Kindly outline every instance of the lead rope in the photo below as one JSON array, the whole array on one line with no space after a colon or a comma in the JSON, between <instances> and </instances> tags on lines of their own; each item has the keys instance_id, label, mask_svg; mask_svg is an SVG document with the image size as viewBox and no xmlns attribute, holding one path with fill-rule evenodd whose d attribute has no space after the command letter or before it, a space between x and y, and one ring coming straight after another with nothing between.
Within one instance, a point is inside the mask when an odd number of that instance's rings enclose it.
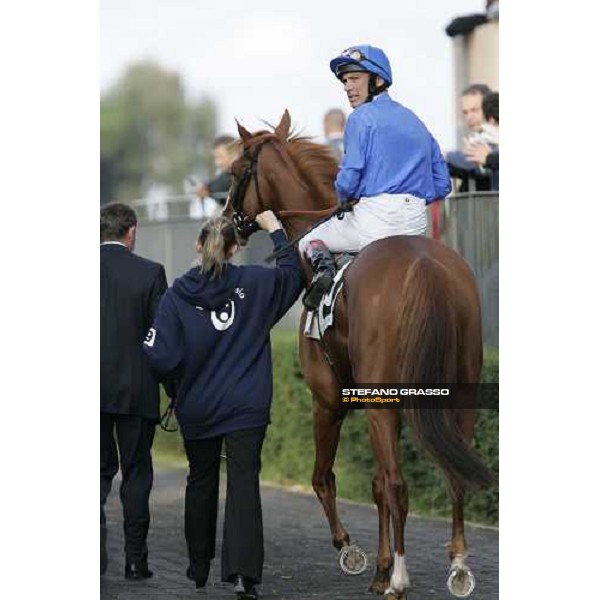
<instances>
[{"instance_id":1,"label":"lead rope","mask_svg":"<svg viewBox=\"0 0 600 600\"><path fill-rule=\"evenodd\" d=\"M176 399L175 397L171 398L168 406L162 415L160 421L160 426L163 431L170 432L174 432L178 431L178 425L175 426L175 428L170 428L169 425L170 421L173 416Z\"/></svg>"}]
</instances>

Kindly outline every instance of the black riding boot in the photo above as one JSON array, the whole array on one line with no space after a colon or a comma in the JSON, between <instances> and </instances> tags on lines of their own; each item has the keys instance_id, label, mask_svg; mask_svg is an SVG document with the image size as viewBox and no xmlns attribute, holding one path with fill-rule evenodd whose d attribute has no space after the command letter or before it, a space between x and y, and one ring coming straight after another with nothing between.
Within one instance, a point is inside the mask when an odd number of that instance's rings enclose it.
<instances>
[{"instance_id":1,"label":"black riding boot","mask_svg":"<svg viewBox=\"0 0 600 600\"><path fill-rule=\"evenodd\" d=\"M329 290L332 286L336 270L333 256L325 244L321 240L316 240L311 242L306 251L306 254L311 264L313 272L313 279L307 291L303 297L302 302L307 309L312 311L317 309L323 297Z\"/></svg>"}]
</instances>

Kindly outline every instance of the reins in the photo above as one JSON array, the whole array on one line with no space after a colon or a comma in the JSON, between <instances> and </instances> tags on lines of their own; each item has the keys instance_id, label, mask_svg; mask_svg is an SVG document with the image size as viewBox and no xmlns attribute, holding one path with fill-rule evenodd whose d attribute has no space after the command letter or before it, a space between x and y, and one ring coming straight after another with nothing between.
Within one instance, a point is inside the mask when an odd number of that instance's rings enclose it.
<instances>
[{"instance_id":1,"label":"reins","mask_svg":"<svg viewBox=\"0 0 600 600\"><path fill-rule=\"evenodd\" d=\"M276 214L280 219L291 218L309 218L307 219L316 218L314 219L329 216L336 207L332 207L318 211L308 210L286 210L280 211Z\"/></svg>"},{"instance_id":2,"label":"reins","mask_svg":"<svg viewBox=\"0 0 600 600\"><path fill-rule=\"evenodd\" d=\"M282 211L276 215L281 218L290 218L294 217L315 218L323 217L306 230L287 242L285 245L276 250L266 257L265 261L267 264L271 262L283 253L290 247L295 245L304 237L312 231L336 215L338 211L337 207L333 207L328 209L320 211ZM290 212L295 214L289 215L284 215L283 212Z\"/></svg>"}]
</instances>

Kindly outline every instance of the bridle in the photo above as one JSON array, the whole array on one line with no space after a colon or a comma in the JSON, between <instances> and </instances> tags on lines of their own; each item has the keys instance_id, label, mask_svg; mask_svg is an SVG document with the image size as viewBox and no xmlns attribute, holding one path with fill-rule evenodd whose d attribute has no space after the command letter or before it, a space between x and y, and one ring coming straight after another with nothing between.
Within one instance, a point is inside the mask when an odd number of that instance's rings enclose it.
<instances>
[{"instance_id":1,"label":"bridle","mask_svg":"<svg viewBox=\"0 0 600 600\"><path fill-rule=\"evenodd\" d=\"M242 238L248 238L259 229L258 223L244 212L243 203L250 181L254 179L255 192L259 203L264 206L258 179L258 159L263 147L272 140L268 138L247 151L243 154L250 157L250 162L243 171L231 193L230 200L233 211L232 221L237 232ZM276 213L277 217L282 220L288 218L307 218L312 220L323 217L330 216L335 207L331 207L326 209L317 211L311 210L283 210Z\"/></svg>"},{"instance_id":2,"label":"bridle","mask_svg":"<svg viewBox=\"0 0 600 600\"><path fill-rule=\"evenodd\" d=\"M246 156L249 152L250 159L250 163L244 170L231 194L230 199L233 210L232 221L236 230L241 237L247 238L259 229L259 227L255 220L246 215L243 209L243 203L247 189L252 179L254 180L256 195L259 203L262 205L262 195L261 197L258 176L258 160L260 153L264 146L269 140L264 140L252 149L244 153Z\"/></svg>"}]
</instances>

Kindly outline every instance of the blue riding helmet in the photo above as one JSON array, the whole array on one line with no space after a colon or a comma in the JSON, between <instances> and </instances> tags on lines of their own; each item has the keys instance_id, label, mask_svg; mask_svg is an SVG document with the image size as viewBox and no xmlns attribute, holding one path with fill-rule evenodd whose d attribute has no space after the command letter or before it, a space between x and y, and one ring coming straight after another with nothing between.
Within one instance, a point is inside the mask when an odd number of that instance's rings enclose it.
<instances>
[{"instance_id":1,"label":"blue riding helmet","mask_svg":"<svg viewBox=\"0 0 600 600\"><path fill-rule=\"evenodd\" d=\"M389 60L386 55L381 49L368 45L351 46L330 62L330 68L339 80L344 73L355 71L368 72L382 77L389 87L392 83L392 72Z\"/></svg>"}]
</instances>

